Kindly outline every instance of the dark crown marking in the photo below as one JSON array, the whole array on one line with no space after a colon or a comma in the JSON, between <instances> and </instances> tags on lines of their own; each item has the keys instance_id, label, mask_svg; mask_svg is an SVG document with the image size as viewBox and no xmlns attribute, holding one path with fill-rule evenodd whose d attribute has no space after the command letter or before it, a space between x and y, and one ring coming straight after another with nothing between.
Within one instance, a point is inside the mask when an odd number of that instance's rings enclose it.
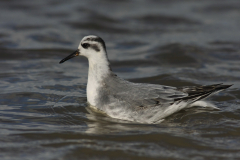
<instances>
[{"instance_id":1,"label":"dark crown marking","mask_svg":"<svg viewBox=\"0 0 240 160\"><path fill-rule=\"evenodd\" d=\"M105 51L106 51L106 48L105 43L103 39L99 37L90 37L92 38L87 38L86 41L92 41L99 42L101 44ZM93 49L97 51L100 51L100 49L95 45L91 47L93 48Z\"/></svg>"}]
</instances>

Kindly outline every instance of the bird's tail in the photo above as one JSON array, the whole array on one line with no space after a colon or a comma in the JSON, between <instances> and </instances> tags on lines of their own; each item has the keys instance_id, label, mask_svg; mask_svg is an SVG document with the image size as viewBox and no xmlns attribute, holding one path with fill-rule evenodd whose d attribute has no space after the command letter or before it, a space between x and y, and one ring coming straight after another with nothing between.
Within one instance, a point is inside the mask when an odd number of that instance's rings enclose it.
<instances>
[{"instance_id":1,"label":"bird's tail","mask_svg":"<svg viewBox=\"0 0 240 160\"><path fill-rule=\"evenodd\" d=\"M209 96L214 93L218 92L224 89L226 89L232 86L232 85L215 84L213 85L202 86L196 87L185 87L179 88L177 89L183 92L189 94L185 97L183 97L175 99L175 101L190 101L190 103L192 103L205 98Z\"/></svg>"}]
</instances>

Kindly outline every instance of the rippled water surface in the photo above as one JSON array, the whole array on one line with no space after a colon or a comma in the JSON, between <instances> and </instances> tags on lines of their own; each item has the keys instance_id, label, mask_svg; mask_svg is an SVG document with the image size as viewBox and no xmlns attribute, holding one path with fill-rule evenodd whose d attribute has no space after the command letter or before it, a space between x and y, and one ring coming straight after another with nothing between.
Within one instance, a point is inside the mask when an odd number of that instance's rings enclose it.
<instances>
[{"instance_id":1,"label":"rippled water surface","mask_svg":"<svg viewBox=\"0 0 240 160\"><path fill-rule=\"evenodd\" d=\"M116 1L104 0L100 1L54 0L29 1L25 0L2 0L0 4L0 132L0 159L33 159L37 160L48 159L153 159L240 159L240 54L240 0L221 1L213 0L184 0L180 1L174 0L163 1L151 0L132 0ZM205 85L219 83L234 84L232 87L209 98L209 101L219 107L221 111L202 109L197 107L181 111L169 117L162 123L153 125L133 123L113 119L100 114L89 112L86 102L86 88L88 65L87 60L81 57L75 58L61 65L57 63L76 49L82 37L90 34L97 34L105 40L113 70L121 77L134 82L150 83L177 86Z\"/></svg>"}]
</instances>

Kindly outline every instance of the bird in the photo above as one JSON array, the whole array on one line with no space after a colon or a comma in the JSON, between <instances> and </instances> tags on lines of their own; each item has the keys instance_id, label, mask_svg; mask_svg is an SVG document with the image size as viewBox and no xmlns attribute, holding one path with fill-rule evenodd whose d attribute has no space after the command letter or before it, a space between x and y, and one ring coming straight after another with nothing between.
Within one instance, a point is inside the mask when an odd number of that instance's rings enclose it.
<instances>
[{"instance_id":1,"label":"bird","mask_svg":"<svg viewBox=\"0 0 240 160\"><path fill-rule=\"evenodd\" d=\"M123 79L119 77L112 71L108 57L105 43L103 39L94 35L84 36L80 43L77 50L59 62L60 64L76 56L83 56L87 58L89 65L87 87L87 102L91 108L95 111L103 113L112 118L135 122L140 123L153 124L162 122L167 117L181 110L194 106L194 104L207 104L201 100L215 93L228 88L233 85L216 84L201 86L197 86L175 87L156 84L138 83L134 83Z\"/></svg>"}]
</instances>

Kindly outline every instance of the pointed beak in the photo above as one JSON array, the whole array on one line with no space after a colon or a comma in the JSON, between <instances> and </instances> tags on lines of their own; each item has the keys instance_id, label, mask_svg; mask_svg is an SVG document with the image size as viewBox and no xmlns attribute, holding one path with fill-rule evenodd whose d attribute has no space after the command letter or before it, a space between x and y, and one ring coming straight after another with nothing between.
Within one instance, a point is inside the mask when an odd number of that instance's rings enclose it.
<instances>
[{"instance_id":1,"label":"pointed beak","mask_svg":"<svg viewBox=\"0 0 240 160\"><path fill-rule=\"evenodd\" d=\"M59 62L60 64L74 57L79 56L80 52L79 54L79 49L75 51L71 54L63 59Z\"/></svg>"}]
</instances>

